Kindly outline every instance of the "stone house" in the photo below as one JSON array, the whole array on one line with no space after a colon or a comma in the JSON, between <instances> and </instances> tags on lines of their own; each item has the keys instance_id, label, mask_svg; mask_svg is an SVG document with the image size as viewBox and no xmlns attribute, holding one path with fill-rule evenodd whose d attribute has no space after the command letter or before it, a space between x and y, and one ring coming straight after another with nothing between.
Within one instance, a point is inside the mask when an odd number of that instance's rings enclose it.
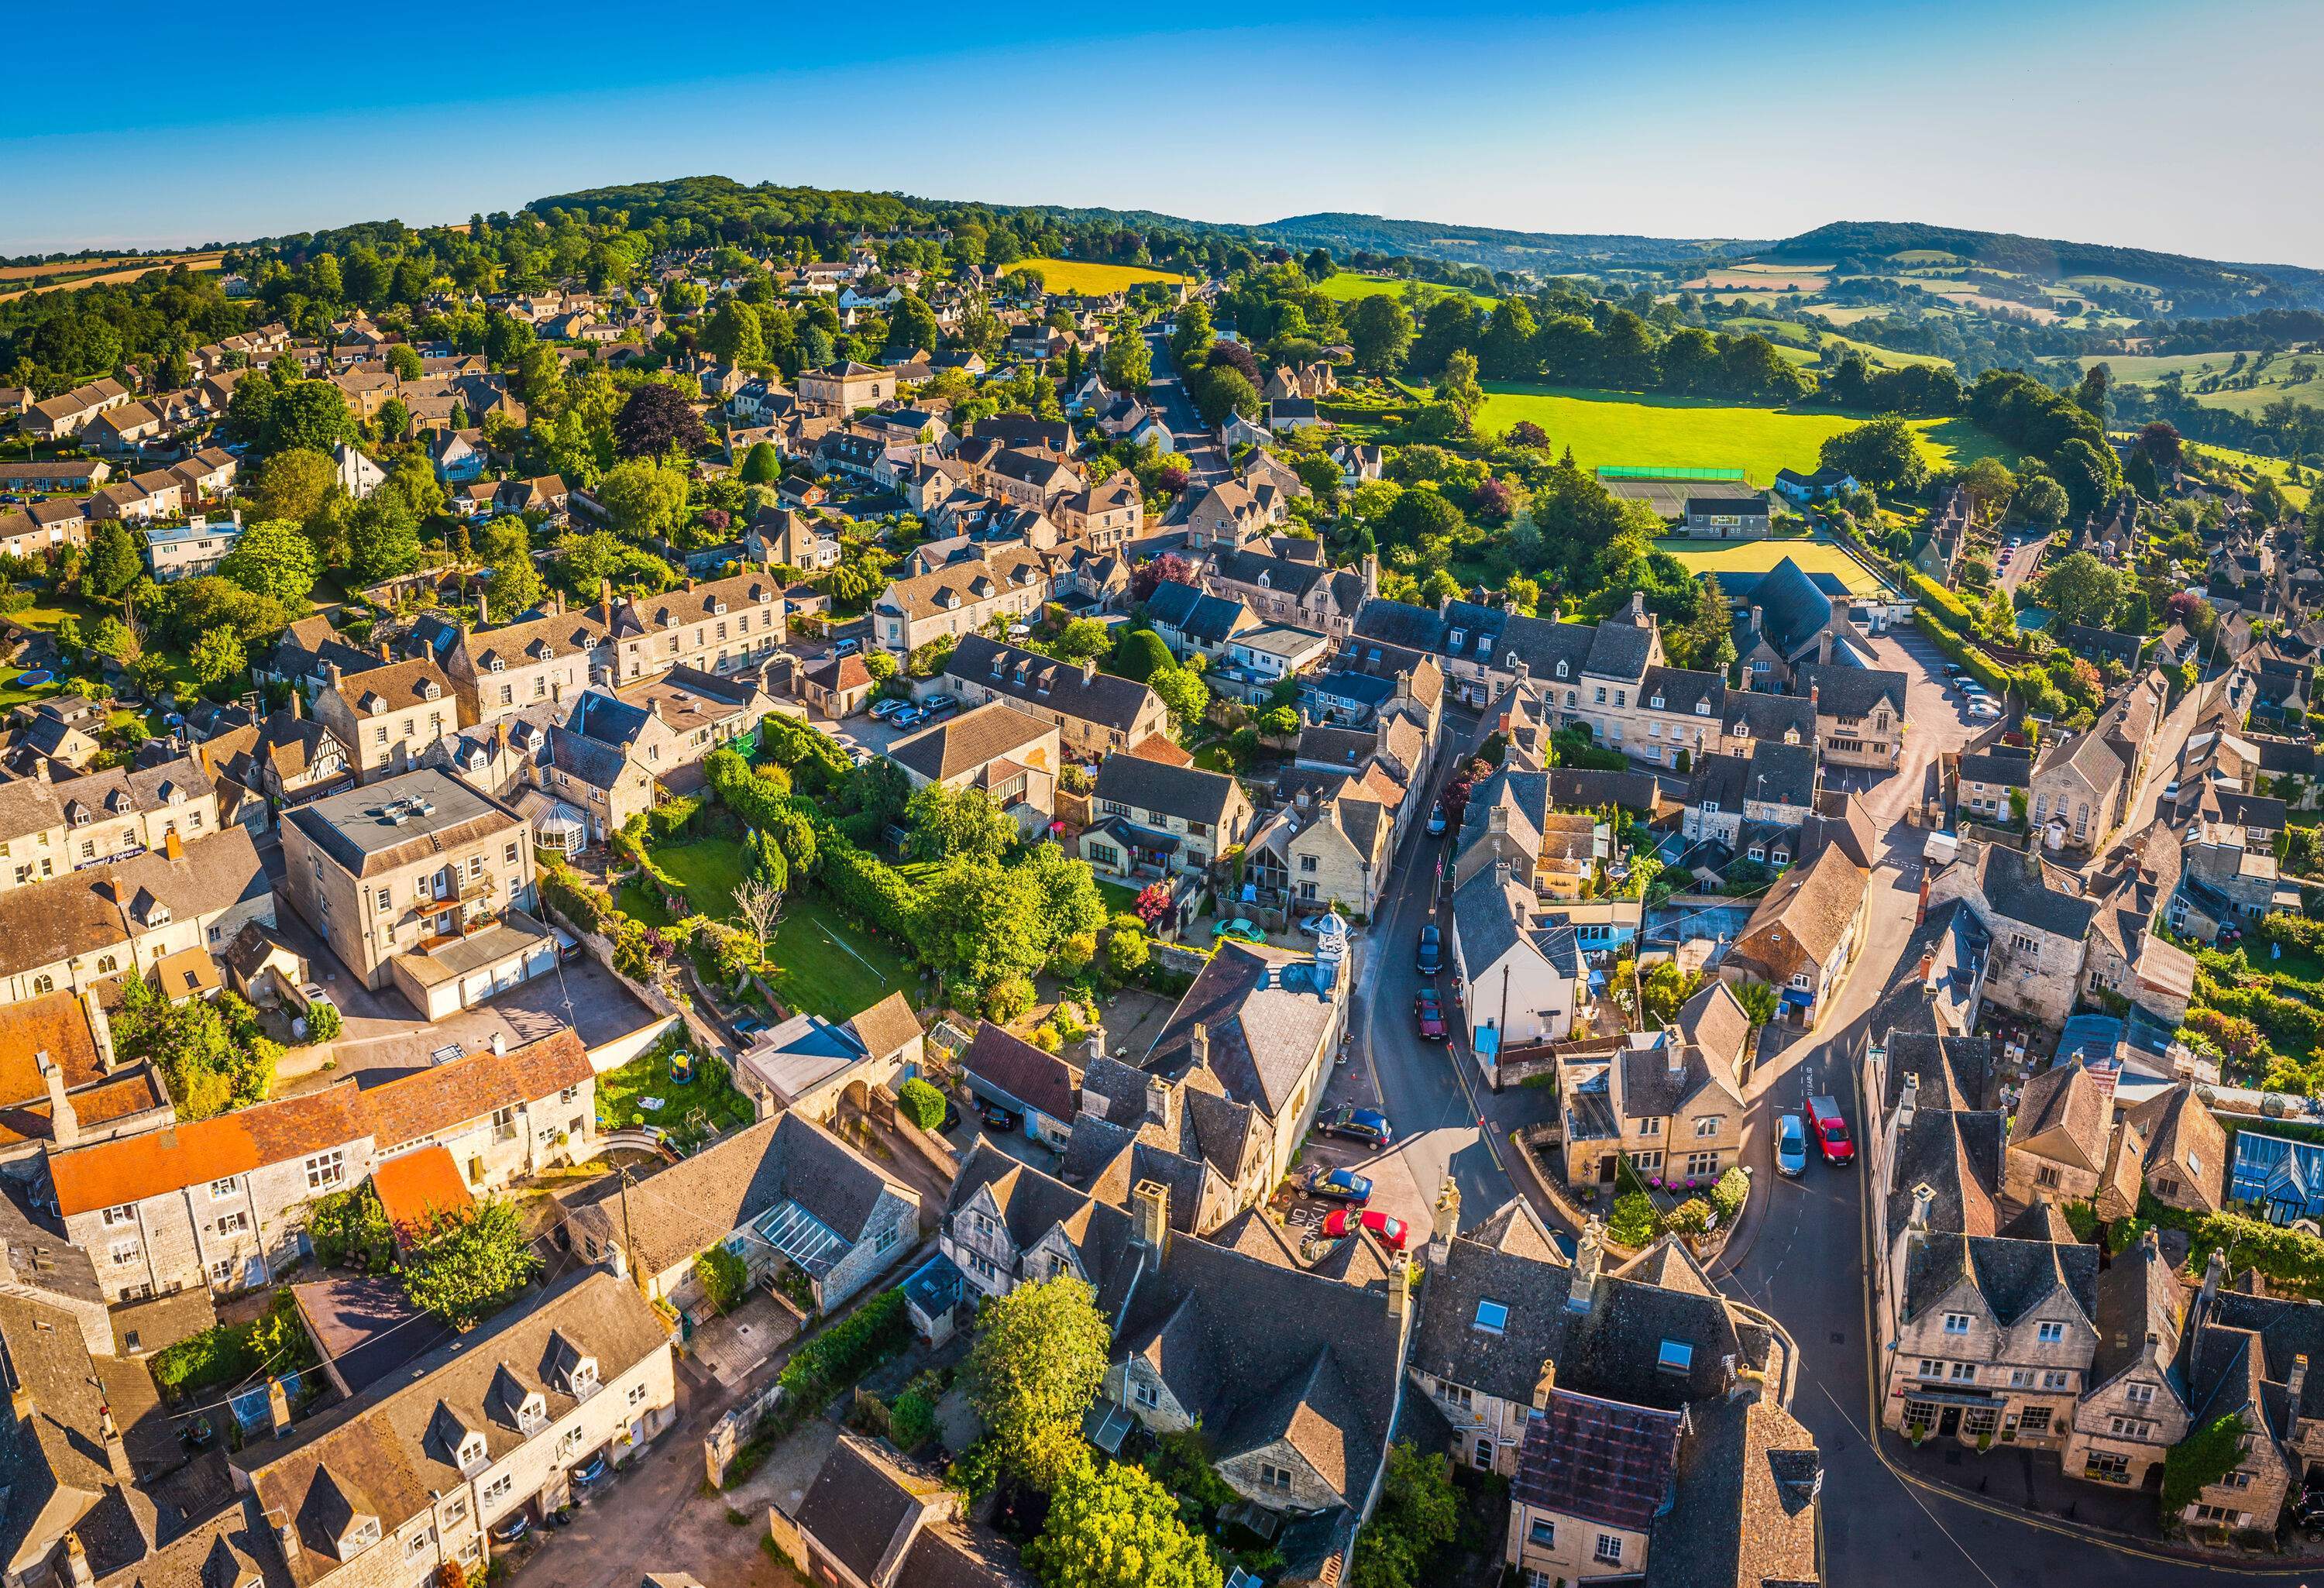
<instances>
[{"instance_id":1,"label":"stone house","mask_svg":"<svg viewBox=\"0 0 2324 1588\"><path fill-rule=\"evenodd\" d=\"M171 834L190 842L219 831L218 796L214 781L191 756L180 756L146 767L117 767L52 781L24 778L0 784L0 893L53 878L83 866L133 858L163 847Z\"/></svg>"},{"instance_id":2,"label":"stone house","mask_svg":"<svg viewBox=\"0 0 2324 1588\"><path fill-rule=\"evenodd\" d=\"M954 791L974 787L989 795L998 808L1016 819L1021 834L1029 838L1046 831L1056 811L1056 780L1063 762L1059 728L1006 702L993 700L891 743L886 754L904 771L914 789L936 783Z\"/></svg>"},{"instance_id":3,"label":"stone house","mask_svg":"<svg viewBox=\"0 0 2324 1588\"><path fill-rule=\"evenodd\" d=\"M2090 1200L2097 1195L2107 1159L2111 1111L2108 1098L2082 1064L2060 1064L2028 1079L2019 1097L2006 1146L2002 1190L2006 1198L2022 1207L2041 1201L2061 1203Z\"/></svg>"},{"instance_id":4,"label":"stone house","mask_svg":"<svg viewBox=\"0 0 2324 1588\"><path fill-rule=\"evenodd\" d=\"M1130 878L1166 872L1204 875L1222 853L1243 844L1252 828L1253 810L1238 780L1230 775L1116 752L1102 762L1093 794L1093 822L1078 838L1079 854L1104 875Z\"/></svg>"},{"instance_id":5,"label":"stone house","mask_svg":"<svg viewBox=\"0 0 2324 1588\"><path fill-rule=\"evenodd\" d=\"M593 1263L618 1250L624 1267L650 1299L669 1301L688 1330L717 1315L695 1270L696 1258L719 1246L743 1261L751 1287L780 1284L785 1274L800 1275L819 1310L835 1311L909 1251L918 1238L918 1196L835 1135L795 1111L761 1121L628 1186L627 1214L619 1196L595 1196L568 1211L567 1223L576 1251Z\"/></svg>"},{"instance_id":6,"label":"stone house","mask_svg":"<svg viewBox=\"0 0 2324 1588\"><path fill-rule=\"evenodd\" d=\"M1958 899L1965 901L1991 941L1983 997L2053 1029L2061 1026L2076 1003L2081 984L2086 940L2090 935L2098 904L2075 890L2078 879L2052 868L2036 855L2000 845L1963 843L1954 861L1933 869L1927 888L1931 908Z\"/></svg>"},{"instance_id":7,"label":"stone house","mask_svg":"<svg viewBox=\"0 0 2324 1588\"><path fill-rule=\"evenodd\" d=\"M1806 667L1800 669L1794 692L1806 696L1816 713L1816 743L1821 757L1829 764L1890 771L1902 763L1905 729L1906 679L1903 672L1853 667Z\"/></svg>"},{"instance_id":8,"label":"stone house","mask_svg":"<svg viewBox=\"0 0 2324 1588\"><path fill-rule=\"evenodd\" d=\"M1071 1273L1093 1286L1109 1312L1118 1315L1122 1289L1116 1274L1139 1260L1133 1249L1136 1227L1130 1213L1026 1165L981 1140L971 1150L949 1190L941 1225L940 1248L978 1297L1005 1296L1018 1286Z\"/></svg>"},{"instance_id":9,"label":"stone house","mask_svg":"<svg viewBox=\"0 0 2324 1588\"><path fill-rule=\"evenodd\" d=\"M1708 1183L1738 1162L1745 1113L1739 1076L1751 1032L1749 1019L1724 982L1712 982L1683 1006L1672 1027L1658 1032L1563 1044L1555 1055L1567 1140L1567 1183L1575 1189L1616 1186L1623 1161L1642 1176Z\"/></svg>"},{"instance_id":10,"label":"stone house","mask_svg":"<svg viewBox=\"0 0 2324 1588\"><path fill-rule=\"evenodd\" d=\"M625 1465L675 1419L674 1363L669 1334L645 1298L620 1277L601 1269L585 1273L528 1304L521 1303L415 1362L390 1390L363 1399L359 1414L289 1426L281 1439L253 1442L233 1459L235 1487L251 1494L272 1527L272 1546L296 1588L405 1588L447 1564L481 1571L490 1553L485 1533L521 1510L536 1521L571 1499L570 1472L601 1454L611 1466Z\"/></svg>"},{"instance_id":11,"label":"stone house","mask_svg":"<svg viewBox=\"0 0 2324 1588\"><path fill-rule=\"evenodd\" d=\"M940 638L965 638L997 618L1006 621L1028 621L1048 598L1049 584L1043 559L1034 550L1010 550L952 564L918 577L895 582L873 603L872 631L876 643L901 661L912 651Z\"/></svg>"},{"instance_id":12,"label":"stone house","mask_svg":"<svg viewBox=\"0 0 2324 1588\"><path fill-rule=\"evenodd\" d=\"M2190 1213L2209 1214L2224 1209L2229 1151L2226 1132L2191 1082L2182 1082L2125 1111L2124 1121L2145 1145L2142 1169L2144 1190L2167 1205Z\"/></svg>"},{"instance_id":13,"label":"stone house","mask_svg":"<svg viewBox=\"0 0 2324 1588\"><path fill-rule=\"evenodd\" d=\"M315 719L350 752L357 783L369 784L414 770L429 749L459 728L460 709L451 679L429 658L392 661L383 657L382 666L347 676L335 661L325 663L326 684L314 699Z\"/></svg>"},{"instance_id":14,"label":"stone house","mask_svg":"<svg viewBox=\"0 0 2324 1588\"><path fill-rule=\"evenodd\" d=\"M308 1208L315 1198L359 1185L380 1161L429 1145L447 1149L472 1188L489 1191L556 1163L583 1161L595 1154L594 1069L577 1036L567 1029L503 1054L483 1050L365 1091L351 1082L196 1122L158 1134L95 1143L52 1154L47 1166L55 1205L69 1238L90 1253L106 1297L124 1300L206 1286L223 1293L263 1284L301 1255Z\"/></svg>"},{"instance_id":15,"label":"stone house","mask_svg":"<svg viewBox=\"0 0 2324 1588\"><path fill-rule=\"evenodd\" d=\"M1768 889L1728 953L1721 974L1755 976L1777 989L1783 1007L1803 1026L1811 1026L1830 1005L1863 939L1869 876L1837 845L1820 849L1812 858L1784 872Z\"/></svg>"},{"instance_id":16,"label":"stone house","mask_svg":"<svg viewBox=\"0 0 2324 1588\"><path fill-rule=\"evenodd\" d=\"M1348 637L1358 611L1378 593L1378 558L1370 556L1352 567L1333 568L1319 559L1310 560L1255 550L1224 549L1215 551L1203 568L1204 586L1218 596L1240 602L1260 618L1317 631L1336 641ZM1296 549L1305 543L1277 540L1276 544Z\"/></svg>"},{"instance_id":17,"label":"stone house","mask_svg":"<svg viewBox=\"0 0 2324 1588\"><path fill-rule=\"evenodd\" d=\"M2182 1288L2160 1251L2157 1234L2151 1229L2132 1250L2116 1257L2099 1276L2097 1295L2098 1340L2061 1454L2061 1465L2068 1476L2133 1489L2142 1488L2172 1446L2186 1436L2192 1413L2179 1362L2184 1300Z\"/></svg>"},{"instance_id":18,"label":"stone house","mask_svg":"<svg viewBox=\"0 0 2324 1588\"><path fill-rule=\"evenodd\" d=\"M171 956L195 950L219 955L251 919L273 925L276 909L263 864L246 828L234 826L198 843L181 844L174 832L166 834L160 848L108 864L94 864L14 889L0 913L0 997L16 1002L62 990L82 992L123 974L145 974Z\"/></svg>"},{"instance_id":19,"label":"stone house","mask_svg":"<svg viewBox=\"0 0 2324 1588\"><path fill-rule=\"evenodd\" d=\"M1537 922L1538 901L1527 877L1511 862L1480 870L1454 891L1447 936L1447 959L1467 993L1461 1008L1470 1028L1465 1034L1488 1082L1497 1085L1499 1054L1504 1047L1565 1040L1591 1008L1588 977L1573 928Z\"/></svg>"},{"instance_id":20,"label":"stone house","mask_svg":"<svg viewBox=\"0 0 2324 1588\"><path fill-rule=\"evenodd\" d=\"M847 413L862 408L872 407L897 395L896 375L891 370L849 361L820 368L801 371L797 383L798 402L823 411Z\"/></svg>"},{"instance_id":21,"label":"stone house","mask_svg":"<svg viewBox=\"0 0 2324 1588\"><path fill-rule=\"evenodd\" d=\"M1057 725L1065 753L1090 761L1139 743L1167 729L1167 712L1152 688L1142 682L1097 671L1092 663L1076 667L977 634L964 635L944 669L943 683L968 706L1004 698L1034 716L1048 718Z\"/></svg>"},{"instance_id":22,"label":"stone house","mask_svg":"<svg viewBox=\"0 0 2324 1588\"><path fill-rule=\"evenodd\" d=\"M150 1061L130 1061L116 1054L106 1011L96 992L57 992L0 1006L0 1163L22 1161L37 1154L168 1126L175 1116L159 1072Z\"/></svg>"},{"instance_id":23,"label":"stone house","mask_svg":"<svg viewBox=\"0 0 2324 1588\"><path fill-rule=\"evenodd\" d=\"M957 1493L936 1473L921 1469L884 1445L844 1432L828 1453L803 1497L775 1509L779 1519L787 1508L793 1513L775 1526L775 1544L807 1581L828 1588L912 1588L916 1584L940 1583L948 1588L1028 1588L1033 1579L1016 1561L1017 1550L972 1519ZM681 1575L679 1582L649 1574L644 1588L700 1588L694 1579ZM796 1535L795 1553L785 1535Z\"/></svg>"},{"instance_id":24,"label":"stone house","mask_svg":"<svg viewBox=\"0 0 2324 1588\"><path fill-rule=\"evenodd\" d=\"M1282 891L1292 913L1304 915L1338 904L1365 919L1376 911L1388 875L1397 830L1391 790L1373 789L1368 779L1340 778L1338 788L1323 794L1299 789L1291 804L1270 816L1251 836L1246 861L1262 887L1271 886Z\"/></svg>"}]
</instances>

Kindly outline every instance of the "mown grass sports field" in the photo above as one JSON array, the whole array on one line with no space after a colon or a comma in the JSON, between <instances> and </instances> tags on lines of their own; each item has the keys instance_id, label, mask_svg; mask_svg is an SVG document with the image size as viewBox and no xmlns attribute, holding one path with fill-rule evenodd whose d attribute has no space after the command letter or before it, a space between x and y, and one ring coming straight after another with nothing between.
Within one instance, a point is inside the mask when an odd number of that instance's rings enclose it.
<instances>
[{"instance_id":1,"label":"mown grass sports field","mask_svg":"<svg viewBox=\"0 0 2324 1588\"><path fill-rule=\"evenodd\" d=\"M1342 272L1326 279L1314 289L1323 296L1342 301L1351 302L1375 296L1391 296L1402 299L1410 282L1405 279L1363 275ZM1498 306L1499 299L1489 295L1471 292L1480 304L1489 309ZM1443 292L1462 291L1467 290L1434 282L1434 290Z\"/></svg>"},{"instance_id":2,"label":"mown grass sports field","mask_svg":"<svg viewBox=\"0 0 2324 1588\"><path fill-rule=\"evenodd\" d=\"M1569 448L1584 471L1609 466L1743 468L1754 483L1764 485L1783 467L1810 472L1817 467L1822 441L1863 421L1863 417L1825 412L1801 412L1680 397L1494 383L1476 422L1480 433L1499 433L1525 420L1542 427L1554 451ZM1988 454L2010 457L1997 441L1966 419L1912 420L1932 466L1966 463Z\"/></svg>"},{"instance_id":3,"label":"mown grass sports field","mask_svg":"<svg viewBox=\"0 0 2324 1588\"><path fill-rule=\"evenodd\" d=\"M1042 257L1023 260L1006 268L1010 270L1026 269L1039 271L1048 291L1092 295L1124 291L1139 282L1187 281L1184 275L1159 270L1096 262Z\"/></svg>"},{"instance_id":4,"label":"mown grass sports field","mask_svg":"<svg viewBox=\"0 0 2324 1588\"><path fill-rule=\"evenodd\" d=\"M1675 556L1696 577L1715 574L1747 574L1768 572L1787 557L1807 574L1829 573L1838 577L1858 595L1870 595L1881 587L1878 580L1839 547L1819 538L1779 539L1724 542L1665 537L1653 542L1654 549Z\"/></svg>"}]
</instances>

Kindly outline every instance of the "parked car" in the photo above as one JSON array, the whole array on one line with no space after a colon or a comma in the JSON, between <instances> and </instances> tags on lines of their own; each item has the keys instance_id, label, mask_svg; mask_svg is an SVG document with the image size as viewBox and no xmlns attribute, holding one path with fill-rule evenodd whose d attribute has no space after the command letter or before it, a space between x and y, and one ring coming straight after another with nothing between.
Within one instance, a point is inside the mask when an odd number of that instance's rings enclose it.
<instances>
[{"instance_id":1,"label":"parked car","mask_svg":"<svg viewBox=\"0 0 2324 1588\"><path fill-rule=\"evenodd\" d=\"M980 1116L984 1125L988 1128L1008 1132L1015 1131L1021 1127L1021 1116L1015 1112L996 1103L987 1103L982 1106Z\"/></svg>"},{"instance_id":2,"label":"parked car","mask_svg":"<svg viewBox=\"0 0 2324 1588\"><path fill-rule=\"evenodd\" d=\"M1967 708L1969 716L1979 720L1997 720L2001 715L2000 709L1988 699L1980 698L1970 703Z\"/></svg>"},{"instance_id":3,"label":"parked car","mask_svg":"<svg viewBox=\"0 0 2324 1588\"><path fill-rule=\"evenodd\" d=\"M575 1482L585 1486L597 1482L608 1474L610 1467L606 1454L602 1449L571 1470L570 1476Z\"/></svg>"},{"instance_id":4,"label":"parked car","mask_svg":"<svg viewBox=\"0 0 2324 1588\"><path fill-rule=\"evenodd\" d=\"M938 693L930 697L921 704L921 710L930 721L952 715L958 710L959 703L955 697L948 694Z\"/></svg>"},{"instance_id":5,"label":"parked car","mask_svg":"<svg viewBox=\"0 0 2324 1588\"><path fill-rule=\"evenodd\" d=\"M890 719L891 725L900 729L912 729L923 725L927 720L927 714L918 706L908 706L899 711Z\"/></svg>"},{"instance_id":6,"label":"parked car","mask_svg":"<svg viewBox=\"0 0 2324 1588\"><path fill-rule=\"evenodd\" d=\"M1351 1235L1359 1227L1369 1233L1390 1251L1399 1253L1405 1251L1408 1239L1408 1226L1405 1222L1377 1210L1364 1210L1359 1213L1347 1209L1339 1209L1327 1215L1323 1227L1325 1236L1335 1239Z\"/></svg>"},{"instance_id":7,"label":"parked car","mask_svg":"<svg viewBox=\"0 0 2324 1588\"><path fill-rule=\"evenodd\" d=\"M1443 836L1447 826L1447 817L1443 805L1440 800L1434 806L1425 829L1430 836Z\"/></svg>"},{"instance_id":8,"label":"parked car","mask_svg":"<svg viewBox=\"0 0 2324 1588\"><path fill-rule=\"evenodd\" d=\"M1855 1149L1846 1122L1835 1100L1831 1096L1817 1094L1808 1098L1808 1111L1822 1153L1828 1163L1837 1167L1853 1163Z\"/></svg>"},{"instance_id":9,"label":"parked car","mask_svg":"<svg viewBox=\"0 0 2324 1588\"><path fill-rule=\"evenodd\" d=\"M868 714L876 720L883 721L904 710L908 702L890 697L884 697L872 704Z\"/></svg>"},{"instance_id":10,"label":"parked car","mask_svg":"<svg viewBox=\"0 0 2324 1588\"><path fill-rule=\"evenodd\" d=\"M1324 1111L1317 1118L1314 1129L1323 1133L1362 1141L1377 1149L1387 1147L1393 1141L1394 1132L1386 1115L1377 1111L1358 1108L1351 1104L1343 1103Z\"/></svg>"},{"instance_id":11,"label":"parked car","mask_svg":"<svg viewBox=\"0 0 2324 1588\"><path fill-rule=\"evenodd\" d=\"M856 653L861 648L861 641L853 638L841 639L835 644L832 654L835 657L844 657Z\"/></svg>"},{"instance_id":12,"label":"parked car","mask_svg":"<svg viewBox=\"0 0 2324 1588\"><path fill-rule=\"evenodd\" d=\"M490 1537L493 1542L503 1545L513 1545L528 1536L534 1524L528 1510L519 1510L490 1528Z\"/></svg>"},{"instance_id":13,"label":"parked car","mask_svg":"<svg viewBox=\"0 0 2324 1588\"><path fill-rule=\"evenodd\" d=\"M1786 1112L1778 1116L1775 1148L1775 1163L1779 1172L1785 1176L1796 1176L1803 1172L1806 1162L1805 1130L1799 1115Z\"/></svg>"},{"instance_id":14,"label":"parked car","mask_svg":"<svg viewBox=\"0 0 2324 1588\"><path fill-rule=\"evenodd\" d=\"M1950 680L1958 680L1967 676L1967 669L1959 664L1947 664L1942 669L1946 678Z\"/></svg>"},{"instance_id":15,"label":"parked car","mask_svg":"<svg viewBox=\"0 0 2324 1588\"><path fill-rule=\"evenodd\" d=\"M1448 1032L1441 1002L1432 989L1425 989L1414 999L1416 1032L1424 1041L1448 1041Z\"/></svg>"},{"instance_id":16,"label":"parked car","mask_svg":"<svg viewBox=\"0 0 2324 1588\"><path fill-rule=\"evenodd\" d=\"M1417 969L1421 974L1431 976L1438 974L1442 969L1442 941L1440 928L1433 923L1423 927L1420 932L1417 953Z\"/></svg>"},{"instance_id":17,"label":"parked car","mask_svg":"<svg viewBox=\"0 0 2324 1588\"><path fill-rule=\"evenodd\" d=\"M2172 780L2164 786L2161 798L2167 802L2175 802L2180 796L2181 784L2178 780Z\"/></svg>"},{"instance_id":18,"label":"parked car","mask_svg":"<svg viewBox=\"0 0 2324 1588\"><path fill-rule=\"evenodd\" d=\"M1328 1168L1319 1165L1310 1170L1304 1187L1309 1196L1350 1203L1360 1206L1368 1203L1372 1192L1372 1183L1370 1178L1345 1168Z\"/></svg>"}]
</instances>

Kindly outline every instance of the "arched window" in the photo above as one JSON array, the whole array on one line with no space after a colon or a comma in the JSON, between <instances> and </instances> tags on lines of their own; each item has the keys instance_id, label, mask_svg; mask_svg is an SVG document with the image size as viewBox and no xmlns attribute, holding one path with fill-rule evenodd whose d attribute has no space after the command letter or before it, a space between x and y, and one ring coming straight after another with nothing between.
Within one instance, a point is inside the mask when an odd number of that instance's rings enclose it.
<instances>
[{"instance_id":1,"label":"arched window","mask_svg":"<svg viewBox=\"0 0 2324 1588\"><path fill-rule=\"evenodd\" d=\"M44 974L33 978L32 990L35 995L43 995L54 992L54 982L52 976Z\"/></svg>"},{"instance_id":2,"label":"arched window","mask_svg":"<svg viewBox=\"0 0 2324 1588\"><path fill-rule=\"evenodd\" d=\"M109 974L117 971L119 967L116 955L107 954L101 956L97 963L97 970L99 974Z\"/></svg>"}]
</instances>

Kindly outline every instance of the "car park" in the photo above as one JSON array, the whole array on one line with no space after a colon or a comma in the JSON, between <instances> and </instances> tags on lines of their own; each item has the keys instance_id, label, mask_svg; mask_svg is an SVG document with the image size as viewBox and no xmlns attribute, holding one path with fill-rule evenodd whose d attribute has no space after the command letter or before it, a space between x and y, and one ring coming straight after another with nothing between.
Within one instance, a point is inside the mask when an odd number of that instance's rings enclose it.
<instances>
[{"instance_id":1,"label":"car park","mask_svg":"<svg viewBox=\"0 0 2324 1588\"><path fill-rule=\"evenodd\" d=\"M1392 1142L1395 1134L1385 1113L1344 1103L1324 1111L1317 1118L1314 1128L1321 1133L1362 1141L1375 1149L1385 1148Z\"/></svg>"},{"instance_id":2,"label":"car park","mask_svg":"<svg viewBox=\"0 0 2324 1588\"><path fill-rule=\"evenodd\" d=\"M1790 1177L1803 1173L1806 1162L1806 1131L1799 1115L1789 1112L1778 1114L1775 1153L1776 1168L1781 1174Z\"/></svg>"},{"instance_id":3,"label":"car park","mask_svg":"<svg viewBox=\"0 0 2324 1588\"><path fill-rule=\"evenodd\" d=\"M1440 928L1433 923L1423 927L1420 932L1416 965L1420 974L1430 976L1437 975L1442 970L1442 940Z\"/></svg>"},{"instance_id":4,"label":"car park","mask_svg":"<svg viewBox=\"0 0 2324 1588\"><path fill-rule=\"evenodd\" d=\"M1309 1196L1348 1203L1359 1205L1368 1203L1372 1193L1372 1183L1370 1178L1345 1168L1318 1166L1311 1169L1303 1187Z\"/></svg>"},{"instance_id":5,"label":"car park","mask_svg":"<svg viewBox=\"0 0 2324 1588\"><path fill-rule=\"evenodd\" d=\"M1324 1221L1322 1233L1328 1238L1336 1239L1352 1235L1359 1227L1370 1233L1391 1252L1405 1251L1409 1237L1409 1228L1406 1222L1377 1210L1366 1210L1357 1213L1350 1209L1340 1209L1333 1212Z\"/></svg>"},{"instance_id":6,"label":"car park","mask_svg":"<svg viewBox=\"0 0 2324 1588\"><path fill-rule=\"evenodd\" d=\"M1853 1162L1855 1149L1846 1122L1835 1099L1828 1095L1815 1094L1808 1098L1808 1112L1821 1149L1827 1162L1838 1168Z\"/></svg>"}]
</instances>

